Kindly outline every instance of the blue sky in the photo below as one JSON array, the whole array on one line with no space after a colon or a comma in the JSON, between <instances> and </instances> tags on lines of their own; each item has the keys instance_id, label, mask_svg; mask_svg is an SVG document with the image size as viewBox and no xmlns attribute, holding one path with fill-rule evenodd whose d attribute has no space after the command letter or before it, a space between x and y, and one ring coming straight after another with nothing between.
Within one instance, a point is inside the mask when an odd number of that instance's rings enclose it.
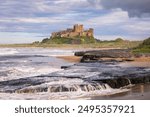
<instances>
[{"instance_id":1,"label":"blue sky","mask_svg":"<svg viewBox=\"0 0 150 117\"><path fill-rule=\"evenodd\" d=\"M109 40L114 39L118 37L121 37L125 39L133 40L137 40L144 39L150 36L150 0L0 0L0 43L27 43L35 41L40 41L44 38L50 36L51 32L56 31L67 28L71 28L73 24L84 24L85 29L90 27L94 28L95 32L95 37L104 40Z\"/></svg>"}]
</instances>

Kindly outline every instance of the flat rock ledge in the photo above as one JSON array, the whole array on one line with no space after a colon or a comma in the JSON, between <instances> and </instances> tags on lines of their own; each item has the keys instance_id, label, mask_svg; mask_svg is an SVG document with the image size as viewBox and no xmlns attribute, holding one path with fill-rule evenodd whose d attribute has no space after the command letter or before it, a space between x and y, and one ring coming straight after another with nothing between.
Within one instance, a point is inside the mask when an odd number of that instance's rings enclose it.
<instances>
[{"instance_id":1,"label":"flat rock ledge","mask_svg":"<svg viewBox=\"0 0 150 117\"><path fill-rule=\"evenodd\" d=\"M81 62L98 62L96 61L103 62L110 62L115 61L119 62L128 61L134 61L134 56L130 50L128 49L112 49L108 50L101 50L85 51L75 52L75 56L82 56Z\"/></svg>"}]
</instances>

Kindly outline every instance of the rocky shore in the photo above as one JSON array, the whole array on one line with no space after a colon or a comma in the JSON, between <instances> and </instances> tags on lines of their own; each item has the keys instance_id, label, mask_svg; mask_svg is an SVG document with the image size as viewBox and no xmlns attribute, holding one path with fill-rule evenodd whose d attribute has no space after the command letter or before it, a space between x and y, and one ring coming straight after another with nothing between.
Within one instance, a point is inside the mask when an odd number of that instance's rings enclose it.
<instances>
[{"instance_id":1,"label":"rocky shore","mask_svg":"<svg viewBox=\"0 0 150 117\"><path fill-rule=\"evenodd\" d=\"M77 63L73 65L66 66L62 66L63 70L51 73L45 75L41 75L32 77L21 78L13 80L3 81L0 82L0 93L32 93L37 93L46 92L50 93L65 92L82 92L101 91L109 89L119 89L121 90L126 88L131 87L136 84L140 84L149 83L150 81L150 67L123 67L119 65L120 62L127 61L134 61L135 57L136 56L132 54L130 50L118 50L114 49L116 50L100 50L76 52L74 55L82 57L81 62Z\"/></svg>"},{"instance_id":2,"label":"rocky shore","mask_svg":"<svg viewBox=\"0 0 150 117\"><path fill-rule=\"evenodd\" d=\"M48 93L55 92L72 92L80 90L83 91L91 91L98 90L107 89L108 86L112 88L123 88L127 86L130 86L134 84L145 83L149 83L150 81L150 70L149 68L131 67L129 68L118 66L117 63L101 63L95 62L93 63L78 63L74 65L70 66L67 66L61 67L65 69L63 70L58 72L54 72L46 75L35 76L35 77L22 78L14 80L5 81L1 81L0 84L0 92L4 93L16 93L14 92L21 93L27 93L46 92L50 92ZM74 82L67 84L63 81L67 81L68 80L74 80ZM80 83L76 83L75 81L79 81L78 80L82 81ZM57 82L55 85L55 82L60 80L60 83Z\"/></svg>"}]
</instances>

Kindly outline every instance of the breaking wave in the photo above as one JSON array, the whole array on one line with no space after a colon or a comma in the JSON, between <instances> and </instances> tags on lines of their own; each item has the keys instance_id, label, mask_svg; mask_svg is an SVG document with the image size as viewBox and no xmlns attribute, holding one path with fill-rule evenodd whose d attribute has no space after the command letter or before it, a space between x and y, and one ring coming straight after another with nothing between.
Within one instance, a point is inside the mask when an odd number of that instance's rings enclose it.
<instances>
[{"instance_id":1,"label":"breaking wave","mask_svg":"<svg viewBox=\"0 0 150 117\"><path fill-rule=\"evenodd\" d=\"M0 56L5 55L12 55L17 53L19 52L15 49L11 48L0 48Z\"/></svg>"},{"instance_id":2,"label":"breaking wave","mask_svg":"<svg viewBox=\"0 0 150 117\"><path fill-rule=\"evenodd\" d=\"M0 70L0 81L3 81L17 79L26 77L37 76L43 74L45 74L58 71L62 70L58 68L43 67L38 68L30 67L15 67L11 68L7 68L7 70Z\"/></svg>"}]
</instances>

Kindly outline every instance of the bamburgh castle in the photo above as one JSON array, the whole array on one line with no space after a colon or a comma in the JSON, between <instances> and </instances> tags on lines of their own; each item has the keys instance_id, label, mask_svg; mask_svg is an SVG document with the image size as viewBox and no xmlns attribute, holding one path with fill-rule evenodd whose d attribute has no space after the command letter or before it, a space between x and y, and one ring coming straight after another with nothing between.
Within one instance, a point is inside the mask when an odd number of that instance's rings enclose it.
<instances>
[{"instance_id":1,"label":"bamburgh castle","mask_svg":"<svg viewBox=\"0 0 150 117\"><path fill-rule=\"evenodd\" d=\"M51 38L58 37L69 37L67 38L79 37L84 36L89 37L93 37L93 31L95 31L91 28L87 29L89 30L84 30L84 29L83 25L81 25L77 24L72 27L74 28L69 28L65 30L57 32L53 32L51 35Z\"/></svg>"}]
</instances>

